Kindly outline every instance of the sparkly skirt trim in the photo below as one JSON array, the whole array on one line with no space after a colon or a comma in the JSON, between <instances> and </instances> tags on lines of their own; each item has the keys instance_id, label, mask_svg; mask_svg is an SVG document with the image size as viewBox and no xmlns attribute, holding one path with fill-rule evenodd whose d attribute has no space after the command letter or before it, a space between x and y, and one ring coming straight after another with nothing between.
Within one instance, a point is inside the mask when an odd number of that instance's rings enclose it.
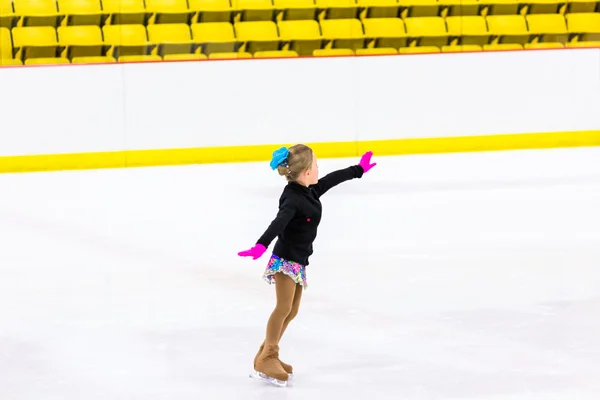
<instances>
[{"instance_id":1,"label":"sparkly skirt trim","mask_svg":"<svg viewBox=\"0 0 600 400\"><path fill-rule=\"evenodd\" d=\"M274 254L272 254L262 278L270 284L275 283L275 274L279 272L284 273L297 283L301 285L305 289L307 288L306 275L306 266L302 265L298 263L281 258Z\"/></svg>"}]
</instances>

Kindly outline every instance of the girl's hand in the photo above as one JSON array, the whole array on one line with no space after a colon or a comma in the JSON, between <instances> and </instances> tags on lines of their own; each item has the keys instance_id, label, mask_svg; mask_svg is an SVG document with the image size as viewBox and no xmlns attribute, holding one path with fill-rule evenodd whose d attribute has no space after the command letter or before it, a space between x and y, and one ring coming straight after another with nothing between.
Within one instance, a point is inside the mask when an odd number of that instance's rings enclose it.
<instances>
[{"instance_id":1,"label":"girl's hand","mask_svg":"<svg viewBox=\"0 0 600 400\"><path fill-rule=\"evenodd\" d=\"M373 154L371 150L363 155L359 163L359 167L360 165L363 169L365 174L368 171L372 168L378 164L375 163L371 164L371 158Z\"/></svg>"},{"instance_id":2,"label":"girl's hand","mask_svg":"<svg viewBox=\"0 0 600 400\"><path fill-rule=\"evenodd\" d=\"M254 261L255 260L259 258L263 255L266 250L266 247L260 244L256 244L255 246L248 250L239 252L238 255L242 257L252 257Z\"/></svg>"}]
</instances>

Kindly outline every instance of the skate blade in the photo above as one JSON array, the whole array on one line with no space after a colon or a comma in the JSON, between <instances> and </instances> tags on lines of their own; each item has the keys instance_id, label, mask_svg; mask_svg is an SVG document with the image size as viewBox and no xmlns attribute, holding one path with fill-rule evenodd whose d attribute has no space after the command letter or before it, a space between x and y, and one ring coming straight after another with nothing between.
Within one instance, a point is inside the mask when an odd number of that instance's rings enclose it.
<instances>
[{"instance_id":1,"label":"skate blade","mask_svg":"<svg viewBox=\"0 0 600 400\"><path fill-rule=\"evenodd\" d=\"M251 379L252 378L256 379L269 383L278 387L285 387L289 384L287 383L289 382L276 379L257 371L255 371L249 375Z\"/></svg>"}]
</instances>

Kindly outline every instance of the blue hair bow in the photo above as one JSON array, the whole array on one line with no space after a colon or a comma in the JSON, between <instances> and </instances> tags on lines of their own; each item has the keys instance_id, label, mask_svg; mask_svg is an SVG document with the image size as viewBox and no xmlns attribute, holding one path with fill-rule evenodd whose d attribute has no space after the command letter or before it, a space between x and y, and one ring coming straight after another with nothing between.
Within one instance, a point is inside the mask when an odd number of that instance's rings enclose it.
<instances>
[{"instance_id":1,"label":"blue hair bow","mask_svg":"<svg viewBox=\"0 0 600 400\"><path fill-rule=\"evenodd\" d=\"M287 159L289 154L289 150L285 147L281 147L281 148L273 152L273 156L270 165L272 169L273 170L277 169L278 166L282 165L286 167L287 167Z\"/></svg>"}]
</instances>

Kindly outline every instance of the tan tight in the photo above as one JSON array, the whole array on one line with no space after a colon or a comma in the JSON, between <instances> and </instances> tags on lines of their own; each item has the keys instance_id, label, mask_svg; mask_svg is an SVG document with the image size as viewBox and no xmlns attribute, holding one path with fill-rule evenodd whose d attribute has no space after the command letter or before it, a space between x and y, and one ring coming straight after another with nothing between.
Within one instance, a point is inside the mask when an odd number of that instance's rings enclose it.
<instances>
[{"instance_id":1,"label":"tan tight","mask_svg":"<svg viewBox=\"0 0 600 400\"><path fill-rule=\"evenodd\" d=\"M267 324L265 345L278 345L279 342L288 325L296 316L299 310L302 294L303 287L295 282L288 276L282 273L275 274L276 302L276 306L269 319Z\"/></svg>"}]
</instances>

